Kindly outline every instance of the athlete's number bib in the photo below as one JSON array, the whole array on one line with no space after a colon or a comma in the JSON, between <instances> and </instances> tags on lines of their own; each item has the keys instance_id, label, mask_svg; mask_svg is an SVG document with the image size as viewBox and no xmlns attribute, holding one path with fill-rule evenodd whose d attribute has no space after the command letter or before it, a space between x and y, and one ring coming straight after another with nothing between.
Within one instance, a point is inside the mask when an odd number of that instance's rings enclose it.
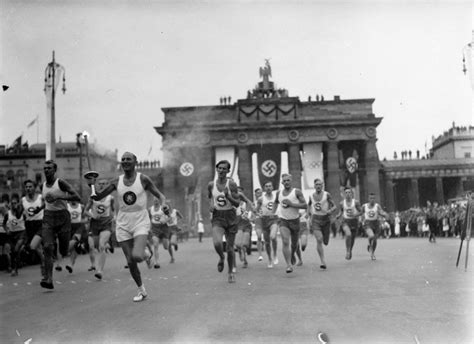
<instances>
[{"instance_id":1,"label":"athlete's number bib","mask_svg":"<svg viewBox=\"0 0 474 344\"><path fill-rule=\"evenodd\" d=\"M216 201L218 206L221 207L225 207L227 204L227 200L225 196L221 195L220 194L217 198L216 196Z\"/></svg>"},{"instance_id":2,"label":"athlete's number bib","mask_svg":"<svg viewBox=\"0 0 474 344\"><path fill-rule=\"evenodd\" d=\"M35 208L31 207L29 209L28 207L27 213L28 211L28 216L31 217L33 217L35 215L34 210L35 212Z\"/></svg>"}]
</instances>

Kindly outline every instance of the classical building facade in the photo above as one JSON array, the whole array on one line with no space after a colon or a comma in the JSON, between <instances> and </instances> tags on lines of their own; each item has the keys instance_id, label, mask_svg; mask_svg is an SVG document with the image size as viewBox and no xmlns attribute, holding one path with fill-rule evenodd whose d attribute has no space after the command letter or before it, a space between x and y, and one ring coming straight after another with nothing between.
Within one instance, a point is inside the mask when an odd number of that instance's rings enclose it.
<instances>
[{"instance_id":1,"label":"classical building facade","mask_svg":"<svg viewBox=\"0 0 474 344\"><path fill-rule=\"evenodd\" d=\"M208 218L208 196L206 186L214 178L215 162L224 157L230 160L235 170L231 173L244 188L247 195L252 196L253 190L267 180L272 180L276 190L279 186L281 163L278 159L282 151L287 154L288 172L293 176L294 186L299 188L312 187L312 175L325 179L326 189L333 194L336 201L340 200L340 187L349 184L356 190L357 198L366 200L369 192L374 192L380 200L381 193L381 167L376 147L377 135L376 129L382 119L374 114L372 107L374 99L353 99L343 100L336 96L331 101L318 96L314 100L302 101L297 97L290 97L287 90L277 88L268 78L271 74L269 63L259 71L263 81L259 82L253 91L248 91L247 97L225 105L163 108L165 119L163 125L154 129L162 136L163 148L163 186L165 194L174 200L177 206L189 210L189 199L198 200L197 212L204 218ZM258 170L260 184L255 183L254 170ZM257 167L251 157L257 155ZM302 178L303 173L307 178Z\"/></svg>"},{"instance_id":2,"label":"classical building facade","mask_svg":"<svg viewBox=\"0 0 474 344\"><path fill-rule=\"evenodd\" d=\"M474 190L474 158L472 154L474 145L474 127L458 127L454 126L433 140L429 158L423 159L409 159L382 161L382 177L385 194L385 204L388 210L404 210L412 207L425 206L427 201L435 201L441 204L447 203L450 199L461 197L467 190Z\"/></svg>"},{"instance_id":3,"label":"classical building facade","mask_svg":"<svg viewBox=\"0 0 474 344\"><path fill-rule=\"evenodd\" d=\"M0 193L6 193L8 194L15 193L23 194L23 181L30 179L36 181L38 184L44 181L43 169L46 152L46 147L44 143L30 145L24 144L19 144L14 147L6 148L0 145ZM58 176L66 180L78 191L82 190L82 196L88 195L89 190L81 174L89 169L85 149L80 150L76 142L64 142L56 144L56 161L58 165ZM92 169L99 171L102 177L109 178L116 175L118 162L117 157L117 152L110 152L100 153L92 143L89 147L89 158Z\"/></svg>"}]
</instances>

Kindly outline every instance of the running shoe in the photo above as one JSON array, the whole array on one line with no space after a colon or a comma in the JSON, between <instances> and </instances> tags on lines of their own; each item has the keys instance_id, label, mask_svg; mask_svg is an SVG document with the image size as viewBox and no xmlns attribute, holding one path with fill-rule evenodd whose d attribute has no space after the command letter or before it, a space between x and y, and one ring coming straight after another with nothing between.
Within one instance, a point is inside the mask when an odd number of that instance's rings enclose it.
<instances>
[{"instance_id":1,"label":"running shoe","mask_svg":"<svg viewBox=\"0 0 474 344\"><path fill-rule=\"evenodd\" d=\"M349 252L347 252L345 258L346 260L350 260L351 258L351 253Z\"/></svg>"},{"instance_id":2,"label":"running shoe","mask_svg":"<svg viewBox=\"0 0 474 344\"><path fill-rule=\"evenodd\" d=\"M62 271L62 267L58 265L55 267L56 272L57 271Z\"/></svg>"},{"instance_id":3,"label":"running shoe","mask_svg":"<svg viewBox=\"0 0 474 344\"><path fill-rule=\"evenodd\" d=\"M170 263L174 263L175 261L174 257L173 259L172 257L170 260Z\"/></svg>"},{"instance_id":4,"label":"running shoe","mask_svg":"<svg viewBox=\"0 0 474 344\"><path fill-rule=\"evenodd\" d=\"M54 289L54 286L52 282L47 280L41 280L40 284L41 286L42 287L46 289Z\"/></svg>"},{"instance_id":5,"label":"running shoe","mask_svg":"<svg viewBox=\"0 0 474 344\"><path fill-rule=\"evenodd\" d=\"M140 302L144 300L147 296L147 293L143 291L138 291L138 292L137 296L133 297L133 302Z\"/></svg>"},{"instance_id":6,"label":"running shoe","mask_svg":"<svg viewBox=\"0 0 474 344\"><path fill-rule=\"evenodd\" d=\"M260 255L258 258L258 261L262 261L263 260L263 256Z\"/></svg>"},{"instance_id":7,"label":"running shoe","mask_svg":"<svg viewBox=\"0 0 474 344\"><path fill-rule=\"evenodd\" d=\"M148 269L151 269L153 267L152 256L154 255L150 254L150 256L146 258L146 262Z\"/></svg>"},{"instance_id":8,"label":"running shoe","mask_svg":"<svg viewBox=\"0 0 474 344\"><path fill-rule=\"evenodd\" d=\"M160 265L158 264L154 264L154 268L157 269L161 268L160 267Z\"/></svg>"},{"instance_id":9,"label":"running shoe","mask_svg":"<svg viewBox=\"0 0 474 344\"><path fill-rule=\"evenodd\" d=\"M372 260L374 260L375 261L376 259L375 255L372 254L371 259Z\"/></svg>"},{"instance_id":10,"label":"running shoe","mask_svg":"<svg viewBox=\"0 0 474 344\"><path fill-rule=\"evenodd\" d=\"M244 261L243 266L243 268L247 268L248 266L248 262L246 261Z\"/></svg>"},{"instance_id":11,"label":"running shoe","mask_svg":"<svg viewBox=\"0 0 474 344\"><path fill-rule=\"evenodd\" d=\"M98 272L95 274L94 275L98 280L102 280L102 273L100 272Z\"/></svg>"},{"instance_id":12,"label":"running shoe","mask_svg":"<svg viewBox=\"0 0 474 344\"><path fill-rule=\"evenodd\" d=\"M236 272L236 267L233 267L232 272L232 273L236 273L237 271Z\"/></svg>"},{"instance_id":13,"label":"running shoe","mask_svg":"<svg viewBox=\"0 0 474 344\"><path fill-rule=\"evenodd\" d=\"M16 269L12 271L11 274L12 277L18 276L18 269L17 271Z\"/></svg>"},{"instance_id":14,"label":"running shoe","mask_svg":"<svg viewBox=\"0 0 474 344\"><path fill-rule=\"evenodd\" d=\"M269 264L268 262L267 268L269 268L269 269L273 268L273 264L271 261Z\"/></svg>"},{"instance_id":15,"label":"running shoe","mask_svg":"<svg viewBox=\"0 0 474 344\"><path fill-rule=\"evenodd\" d=\"M289 266L288 268L287 266L286 273L292 273L293 271L293 267Z\"/></svg>"},{"instance_id":16,"label":"running shoe","mask_svg":"<svg viewBox=\"0 0 474 344\"><path fill-rule=\"evenodd\" d=\"M273 264L276 265L279 263L278 259L276 256L273 261Z\"/></svg>"},{"instance_id":17,"label":"running shoe","mask_svg":"<svg viewBox=\"0 0 474 344\"><path fill-rule=\"evenodd\" d=\"M320 265L320 269L325 270L327 269L327 266L325 264L321 264L323 265Z\"/></svg>"},{"instance_id":18,"label":"running shoe","mask_svg":"<svg viewBox=\"0 0 474 344\"><path fill-rule=\"evenodd\" d=\"M66 264L65 269L70 273L74 272L73 271L73 268L71 266L67 265Z\"/></svg>"},{"instance_id":19,"label":"running shoe","mask_svg":"<svg viewBox=\"0 0 474 344\"><path fill-rule=\"evenodd\" d=\"M234 273L230 273L228 277L228 283L235 283L236 279L235 280L235 275Z\"/></svg>"},{"instance_id":20,"label":"running shoe","mask_svg":"<svg viewBox=\"0 0 474 344\"><path fill-rule=\"evenodd\" d=\"M221 259L221 261L220 259L217 265L217 268L218 272L222 272L224 268L224 260Z\"/></svg>"},{"instance_id":21,"label":"running shoe","mask_svg":"<svg viewBox=\"0 0 474 344\"><path fill-rule=\"evenodd\" d=\"M295 265L298 266L302 266L303 264L302 260L299 260L297 264Z\"/></svg>"},{"instance_id":22,"label":"running shoe","mask_svg":"<svg viewBox=\"0 0 474 344\"><path fill-rule=\"evenodd\" d=\"M87 270L90 271L94 271L97 269L93 266L92 266Z\"/></svg>"}]
</instances>

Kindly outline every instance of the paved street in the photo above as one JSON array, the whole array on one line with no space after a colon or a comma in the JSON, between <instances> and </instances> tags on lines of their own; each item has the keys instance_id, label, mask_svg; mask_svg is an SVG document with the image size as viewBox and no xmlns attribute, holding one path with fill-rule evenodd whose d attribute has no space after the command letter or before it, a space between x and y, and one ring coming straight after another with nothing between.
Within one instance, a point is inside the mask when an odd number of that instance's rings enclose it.
<instances>
[{"instance_id":1,"label":"paved street","mask_svg":"<svg viewBox=\"0 0 474 344\"><path fill-rule=\"evenodd\" d=\"M120 249L108 257L104 281L97 281L87 269L90 261L87 256L79 257L74 273L55 272L55 289L51 292L39 288L40 273L38 266L22 268L18 277L11 277L3 271L0 275L1 343L49 343L116 343L120 342L203 343L265 342L270 343L321 343L317 334L322 330L329 338L331 343L465 343L473 341L473 258L471 253L468 271L464 271L464 250L462 261L463 267L456 269L455 264L459 240L439 238L437 244L430 244L427 239L398 239L380 240L376 261L370 261L365 238L357 238L352 261L344 260L344 240L333 238L326 249L328 271L320 271L315 241L312 237L303 257L304 265L291 274L286 274L279 241L279 264L273 269L267 269L265 260L258 263L256 251L251 255L248 269L242 269L239 261L236 284L227 284L227 272L217 273L217 259L210 238L199 244L196 239L180 244L175 264L169 264L169 255L162 252L162 269L149 270L141 263L141 269L150 298L141 303L133 303L132 298L136 293L136 288L124 266L125 260Z\"/></svg>"}]
</instances>

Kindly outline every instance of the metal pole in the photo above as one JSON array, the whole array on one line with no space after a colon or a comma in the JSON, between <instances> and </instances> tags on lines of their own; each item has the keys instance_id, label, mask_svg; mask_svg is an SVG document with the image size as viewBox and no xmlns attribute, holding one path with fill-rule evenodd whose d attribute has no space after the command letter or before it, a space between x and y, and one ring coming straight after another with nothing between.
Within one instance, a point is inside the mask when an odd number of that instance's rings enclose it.
<instances>
[{"instance_id":1,"label":"metal pole","mask_svg":"<svg viewBox=\"0 0 474 344\"><path fill-rule=\"evenodd\" d=\"M51 159L54 160L56 159L55 137L55 72L56 68L55 61L55 53L53 50L52 61L52 93L51 114L51 138L50 136L51 144Z\"/></svg>"},{"instance_id":2,"label":"metal pole","mask_svg":"<svg viewBox=\"0 0 474 344\"><path fill-rule=\"evenodd\" d=\"M79 150L79 191L82 198L83 196L83 187L82 182L83 170L82 151L82 145L81 138L82 134L78 132L77 136L76 145L78 146Z\"/></svg>"},{"instance_id":3,"label":"metal pole","mask_svg":"<svg viewBox=\"0 0 474 344\"><path fill-rule=\"evenodd\" d=\"M91 166L89 152L88 140L87 135L84 135L85 144L86 150L86 154L88 165L89 170L91 170Z\"/></svg>"}]
</instances>

